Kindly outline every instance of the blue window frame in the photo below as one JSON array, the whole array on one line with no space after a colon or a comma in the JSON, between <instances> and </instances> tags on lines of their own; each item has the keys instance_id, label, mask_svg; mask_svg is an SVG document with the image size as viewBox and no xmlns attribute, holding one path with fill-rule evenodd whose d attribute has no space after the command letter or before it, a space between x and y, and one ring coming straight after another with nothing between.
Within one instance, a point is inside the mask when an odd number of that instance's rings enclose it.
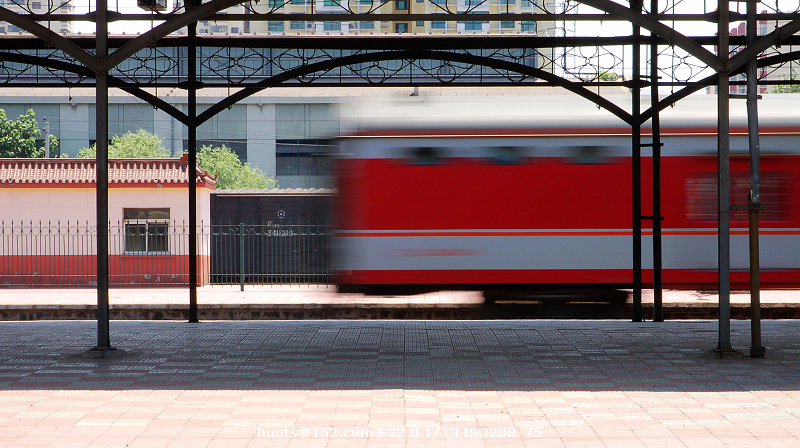
<instances>
[{"instance_id":1,"label":"blue window frame","mask_svg":"<svg viewBox=\"0 0 800 448\"><path fill-rule=\"evenodd\" d=\"M536 22L532 21L524 21L520 22L521 31L530 32L536 32L537 30Z\"/></svg>"}]
</instances>

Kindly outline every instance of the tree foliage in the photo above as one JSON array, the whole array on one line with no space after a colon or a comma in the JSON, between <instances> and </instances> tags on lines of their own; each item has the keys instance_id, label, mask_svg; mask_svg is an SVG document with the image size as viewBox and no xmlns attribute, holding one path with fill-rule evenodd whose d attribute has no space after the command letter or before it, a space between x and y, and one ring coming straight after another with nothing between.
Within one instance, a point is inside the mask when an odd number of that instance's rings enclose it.
<instances>
[{"instance_id":1,"label":"tree foliage","mask_svg":"<svg viewBox=\"0 0 800 448\"><path fill-rule=\"evenodd\" d=\"M601 81L616 81L619 79L619 75L613 72L606 71L604 72L599 73L598 78Z\"/></svg>"},{"instance_id":2,"label":"tree foliage","mask_svg":"<svg viewBox=\"0 0 800 448\"><path fill-rule=\"evenodd\" d=\"M242 163L237 155L225 145L217 147L203 146L197 156L198 166L212 174L217 176L216 189L254 189L277 188L278 184L274 178L267 177L263 171L246 163ZM120 136L115 136L109 144L109 158L165 158L170 157L170 151L163 146L161 138L143 129L136 132L128 132ZM89 148L84 148L79 151L78 157L91 158L96 157L96 144Z\"/></svg>"},{"instance_id":3,"label":"tree foliage","mask_svg":"<svg viewBox=\"0 0 800 448\"><path fill-rule=\"evenodd\" d=\"M255 189L278 188L277 181L273 178L267 177L265 173L257 167L253 167L248 163L243 164L235 153L224 145L219 147L203 146L197 154L198 165L213 175L217 175L217 189Z\"/></svg>"},{"instance_id":4,"label":"tree foliage","mask_svg":"<svg viewBox=\"0 0 800 448\"><path fill-rule=\"evenodd\" d=\"M114 136L109 144L108 153L108 158L166 158L170 157L170 151L163 146L163 142L161 138L143 129L141 129L136 132L129 131L121 136ZM85 158L95 158L97 151L96 144L89 148L82 148L78 153L78 157Z\"/></svg>"},{"instance_id":5,"label":"tree foliage","mask_svg":"<svg viewBox=\"0 0 800 448\"><path fill-rule=\"evenodd\" d=\"M34 110L29 110L24 114L19 116L17 120L9 120L4 110L0 109L0 157L7 158L17 157L28 158L40 158L45 156L45 150L43 142L37 145L37 138L42 135L42 130L39 126L36 120ZM51 156L60 154L59 150L58 139L54 136L50 134L50 152Z\"/></svg>"},{"instance_id":6,"label":"tree foliage","mask_svg":"<svg viewBox=\"0 0 800 448\"><path fill-rule=\"evenodd\" d=\"M800 84L784 84L782 85L774 85L770 90L769 88L769 93L800 93ZM790 75L784 75L783 79L786 80L794 81L799 79L797 73L792 69Z\"/></svg>"}]
</instances>

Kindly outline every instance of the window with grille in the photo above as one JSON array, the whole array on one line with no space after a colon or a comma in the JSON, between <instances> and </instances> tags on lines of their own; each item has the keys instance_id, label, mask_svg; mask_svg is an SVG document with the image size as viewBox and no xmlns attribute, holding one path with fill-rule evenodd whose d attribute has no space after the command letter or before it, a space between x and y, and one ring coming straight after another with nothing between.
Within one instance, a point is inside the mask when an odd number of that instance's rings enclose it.
<instances>
[{"instance_id":1,"label":"window with grille","mask_svg":"<svg viewBox=\"0 0 800 448\"><path fill-rule=\"evenodd\" d=\"M337 31L341 30L341 23L343 22L335 21L324 21L323 24L323 29L326 31Z\"/></svg>"},{"instance_id":2,"label":"window with grille","mask_svg":"<svg viewBox=\"0 0 800 448\"><path fill-rule=\"evenodd\" d=\"M487 24L489 21L462 21L465 30L470 31L481 31L483 28L483 24ZM473 12L472 15L488 14L488 12Z\"/></svg>"},{"instance_id":3,"label":"window with grille","mask_svg":"<svg viewBox=\"0 0 800 448\"><path fill-rule=\"evenodd\" d=\"M169 238L169 208L124 208L125 254L166 254L170 253Z\"/></svg>"},{"instance_id":4,"label":"window with grille","mask_svg":"<svg viewBox=\"0 0 800 448\"><path fill-rule=\"evenodd\" d=\"M330 175L332 170L332 154L336 153L332 142L326 140L304 139L278 139L276 143L276 174L280 176L295 175Z\"/></svg>"}]
</instances>

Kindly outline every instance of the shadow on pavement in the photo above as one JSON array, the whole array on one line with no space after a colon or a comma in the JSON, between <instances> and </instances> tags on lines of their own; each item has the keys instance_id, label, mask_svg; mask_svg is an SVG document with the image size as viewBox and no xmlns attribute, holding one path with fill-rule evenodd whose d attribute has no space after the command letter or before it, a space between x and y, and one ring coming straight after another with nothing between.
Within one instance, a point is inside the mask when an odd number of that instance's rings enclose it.
<instances>
[{"instance_id":1,"label":"shadow on pavement","mask_svg":"<svg viewBox=\"0 0 800 448\"><path fill-rule=\"evenodd\" d=\"M768 351L765 359L712 360L700 356L717 343L717 323L712 321L634 323L624 321L266 321L189 323L170 321L113 321L111 342L127 354L98 360L84 354L96 341L96 324L84 321L0 322L0 389L246 389L307 390L342 389L516 390L585 391L713 391L796 390L800 381L800 341L794 321L765 321L763 339ZM749 323L732 322L733 346L746 352L749 345Z\"/></svg>"}]
</instances>

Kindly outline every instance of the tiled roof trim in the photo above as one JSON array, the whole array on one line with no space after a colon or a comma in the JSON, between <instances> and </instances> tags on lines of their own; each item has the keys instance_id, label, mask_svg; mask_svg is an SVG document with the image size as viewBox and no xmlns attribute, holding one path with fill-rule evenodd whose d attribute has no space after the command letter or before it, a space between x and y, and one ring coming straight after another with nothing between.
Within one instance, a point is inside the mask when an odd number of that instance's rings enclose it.
<instances>
[{"instance_id":1,"label":"tiled roof trim","mask_svg":"<svg viewBox=\"0 0 800 448\"><path fill-rule=\"evenodd\" d=\"M14 158L12 159L0 159L0 181L4 184L94 184L96 180L96 159L32 159ZM109 159L109 184L186 184L188 180L187 172L188 162L178 159ZM197 168L196 179L198 183L215 184L215 177L209 175L207 171Z\"/></svg>"}]
</instances>

